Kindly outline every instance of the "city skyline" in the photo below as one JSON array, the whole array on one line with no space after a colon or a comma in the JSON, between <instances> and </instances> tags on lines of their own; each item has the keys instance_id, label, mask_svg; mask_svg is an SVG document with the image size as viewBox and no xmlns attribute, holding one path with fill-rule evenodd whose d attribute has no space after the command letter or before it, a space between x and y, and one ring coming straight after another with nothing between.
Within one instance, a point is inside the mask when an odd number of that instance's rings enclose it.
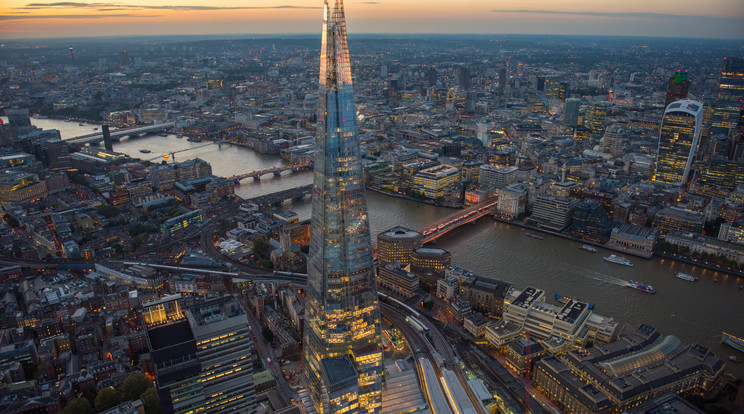
<instances>
[{"instance_id":1,"label":"city skyline","mask_svg":"<svg viewBox=\"0 0 744 414\"><path fill-rule=\"evenodd\" d=\"M455 34L534 34L631 36L738 39L744 38L744 4L734 0L719 0L707 3L687 1L682 3L666 1L649 4L634 0L620 4L597 4L580 1L565 3L557 7L547 2L535 2L527 8L498 3L483 4L469 0L453 8L446 2L439 0L427 3L425 9L416 1L393 2L377 1L352 1L354 12L347 18L355 33L380 33L403 34L426 33ZM193 34L197 35L306 34L314 33L320 8L315 2L304 0L288 0L279 4L256 1L239 2L228 0L207 4L194 1L174 5L165 1L141 3L133 2L56 2L40 3L12 0L0 7L0 39Z\"/></svg>"}]
</instances>

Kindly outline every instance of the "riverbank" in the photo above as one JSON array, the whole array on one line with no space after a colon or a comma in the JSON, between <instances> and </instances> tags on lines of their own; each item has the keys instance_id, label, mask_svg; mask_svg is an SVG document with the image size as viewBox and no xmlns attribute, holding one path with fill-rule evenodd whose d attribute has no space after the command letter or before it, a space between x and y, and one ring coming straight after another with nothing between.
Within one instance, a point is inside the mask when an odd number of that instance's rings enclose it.
<instances>
[{"instance_id":1,"label":"riverbank","mask_svg":"<svg viewBox=\"0 0 744 414\"><path fill-rule=\"evenodd\" d=\"M526 229L548 234L565 239L592 246L606 249L632 256L649 260L656 256L665 258L697 266L742 278L744 278L744 272L719 266L714 264L691 258L657 251L654 251L650 257L641 253L628 250L607 244L603 244L586 240L576 238L564 233L561 233L537 227L518 221L512 221L501 219L495 216L492 216L494 220Z\"/></svg>"},{"instance_id":2,"label":"riverbank","mask_svg":"<svg viewBox=\"0 0 744 414\"><path fill-rule=\"evenodd\" d=\"M432 201L419 199L408 196L403 194L395 193L388 192L378 188L370 186L365 186L367 190L369 190L381 194L393 197L421 203L430 205L438 207L443 207L453 209L461 209L465 207L462 205L456 206L454 205L438 204Z\"/></svg>"}]
</instances>

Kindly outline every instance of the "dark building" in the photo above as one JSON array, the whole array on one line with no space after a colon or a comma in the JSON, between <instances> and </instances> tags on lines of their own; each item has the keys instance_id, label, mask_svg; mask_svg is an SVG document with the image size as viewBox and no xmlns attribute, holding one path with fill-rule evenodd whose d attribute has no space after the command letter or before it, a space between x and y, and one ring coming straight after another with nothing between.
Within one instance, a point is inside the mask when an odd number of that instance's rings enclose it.
<instances>
[{"instance_id":1,"label":"dark building","mask_svg":"<svg viewBox=\"0 0 744 414\"><path fill-rule=\"evenodd\" d=\"M178 299L181 295L169 295L157 300L143 304L143 316L146 325L148 345L155 370L156 382L163 414L194 412L203 408L205 401L205 397L201 380L201 365L197 357L197 345L188 320L183 316Z\"/></svg>"},{"instance_id":2,"label":"dark building","mask_svg":"<svg viewBox=\"0 0 744 414\"><path fill-rule=\"evenodd\" d=\"M587 199L577 204L574 210L574 214L571 228L571 232L577 237L584 239L603 243L607 241L610 235L611 229L611 223L603 208L602 204L596 199Z\"/></svg>"},{"instance_id":3,"label":"dark building","mask_svg":"<svg viewBox=\"0 0 744 414\"><path fill-rule=\"evenodd\" d=\"M675 74L669 78L665 103L665 107L675 101L687 98L690 82L688 78L688 74L686 70L677 70Z\"/></svg>"},{"instance_id":4,"label":"dark building","mask_svg":"<svg viewBox=\"0 0 744 414\"><path fill-rule=\"evenodd\" d=\"M436 69L432 67L430 67L429 69L428 67L426 74L426 78L428 86L434 86L436 85L437 77L438 74Z\"/></svg>"},{"instance_id":5,"label":"dark building","mask_svg":"<svg viewBox=\"0 0 744 414\"><path fill-rule=\"evenodd\" d=\"M482 312L488 316L495 317L502 317L503 311L504 299L511 289L511 283L489 278L475 277L471 279L463 281L460 285L460 296L470 302L472 309Z\"/></svg>"},{"instance_id":6,"label":"dark building","mask_svg":"<svg viewBox=\"0 0 744 414\"><path fill-rule=\"evenodd\" d=\"M499 94L502 95L504 94L506 82L507 73L506 68L501 68L499 74Z\"/></svg>"},{"instance_id":7,"label":"dark building","mask_svg":"<svg viewBox=\"0 0 744 414\"><path fill-rule=\"evenodd\" d=\"M470 69L466 66L462 66L458 68L457 77L458 86L463 90L466 90L470 88Z\"/></svg>"}]
</instances>

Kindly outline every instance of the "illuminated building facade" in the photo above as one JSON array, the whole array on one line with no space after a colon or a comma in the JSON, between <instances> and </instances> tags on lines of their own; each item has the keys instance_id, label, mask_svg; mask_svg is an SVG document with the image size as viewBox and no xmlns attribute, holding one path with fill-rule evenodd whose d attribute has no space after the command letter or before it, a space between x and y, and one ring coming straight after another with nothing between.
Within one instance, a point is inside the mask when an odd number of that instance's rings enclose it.
<instances>
[{"instance_id":1,"label":"illuminated building facade","mask_svg":"<svg viewBox=\"0 0 744 414\"><path fill-rule=\"evenodd\" d=\"M419 284L425 289L429 291L436 291L437 285L437 280L444 277L445 271L451 264L451 253L443 249L423 247L415 250L411 255L411 271L419 277Z\"/></svg>"},{"instance_id":2,"label":"illuminated building facade","mask_svg":"<svg viewBox=\"0 0 744 414\"><path fill-rule=\"evenodd\" d=\"M686 183L695 153L699 143L702 124L703 105L697 101L687 100L681 100L672 103L666 108L662 122L657 155L656 172L654 176L654 181L672 185L680 186Z\"/></svg>"},{"instance_id":3,"label":"illuminated building facade","mask_svg":"<svg viewBox=\"0 0 744 414\"><path fill-rule=\"evenodd\" d=\"M744 105L744 59L728 58L724 58L724 63L713 115L712 128L714 132L726 132L730 129L741 125L742 110Z\"/></svg>"},{"instance_id":4,"label":"illuminated building facade","mask_svg":"<svg viewBox=\"0 0 744 414\"><path fill-rule=\"evenodd\" d=\"M304 333L303 372L315 410L319 413L376 413L381 410L383 373L380 320L361 160L343 4L342 0L336 0L335 4L324 3L316 148L314 167L314 185L307 287L306 292L306 321Z\"/></svg>"},{"instance_id":5,"label":"illuminated building facade","mask_svg":"<svg viewBox=\"0 0 744 414\"><path fill-rule=\"evenodd\" d=\"M167 220L161 225L161 232L164 238L167 239L191 225L201 222L204 218L204 213L198 209Z\"/></svg>"},{"instance_id":6,"label":"illuminated building facade","mask_svg":"<svg viewBox=\"0 0 744 414\"><path fill-rule=\"evenodd\" d=\"M413 188L420 193L422 193L425 197L433 199L444 195L444 187L460 182L460 174L457 168L445 165L440 165L419 171L414 177Z\"/></svg>"},{"instance_id":7,"label":"illuminated building facade","mask_svg":"<svg viewBox=\"0 0 744 414\"><path fill-rule=\"evenodd\" d=\"M423 238L422 233L402 227L398 226L377 235L377 263L381 267L388 263L400 262L402 268L410 264L410 256L413 251L423 245Z\"/></svg>"},{"instance_id":8,"label":"illuminated building facade","mask_svg":"<svg viewBox=\"0 0 744 414\"><path fill-rule=\"evenodd\" d=\"M197 349L196 354L202 366L201 379L205 400L203 408L205 413L213 413L229 411L236 411L247 414L256 413L256 404L253 374L254 347L245 312L234 297L222 297L192 306L187 310L186 315L194 335Z\"/></svg>"},{"instance_id":9,"label":"illuminated building facade","mask_svg":"<svg viewBox=\"0 0 744 414\"><path fill-rule=\"evenodd\" d=\"M201 365L197 357L197 349L195 339L179 303L180 295L168 295L154 301L143 303L143 315L146 327L148 347L155 369L155 377L163 414L179 413L202 412L205 400L204 391L201 380Z\"/></svg>"}]
</instances>

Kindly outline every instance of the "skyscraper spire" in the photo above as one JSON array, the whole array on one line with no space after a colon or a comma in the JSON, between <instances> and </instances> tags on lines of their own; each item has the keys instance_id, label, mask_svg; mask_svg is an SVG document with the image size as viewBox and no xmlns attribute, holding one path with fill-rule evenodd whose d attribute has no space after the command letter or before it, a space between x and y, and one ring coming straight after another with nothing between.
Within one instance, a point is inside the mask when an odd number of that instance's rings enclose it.
<instances>
[{"instance_id":1,"label":"skyscraper spire","mask_svg":"<svg viewBox=\"0 0 744 414\"><path fill-rule=\"evenodd\" d=\"M314 168L314 187L312 211L303 359L304 374L316 411L323 414L341 412L375 413L381 410L382 358L380 320L360 151L357 130L343 3L339 0L331 7L326 0L324 5L319 87L317 135Z\"/></svg>"}]
</instances>

